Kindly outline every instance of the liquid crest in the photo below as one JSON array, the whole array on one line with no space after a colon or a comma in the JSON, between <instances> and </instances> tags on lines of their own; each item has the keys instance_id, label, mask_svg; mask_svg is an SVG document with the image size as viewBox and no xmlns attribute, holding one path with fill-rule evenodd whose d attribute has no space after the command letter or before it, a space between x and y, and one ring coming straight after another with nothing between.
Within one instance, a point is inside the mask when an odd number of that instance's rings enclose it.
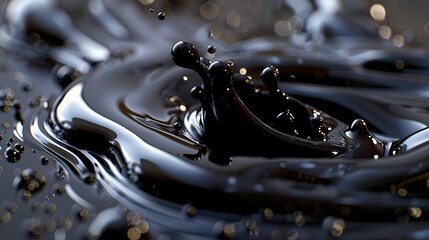
<instances>
[{"instance_id":1,"label":"liquid crest","mask_svg":"<svg viewBox=\"0 0 429 240\"><path fill-rule=\"evenodd\" d=\"M385 42L378 35L378 22L373 23L359 10L371 10L356 3L297 1L279 1L279 5L257 1L246 1L247 11L240 5L213 2L193 3L186 1L133 1L97 0L73 2L40 0L36 1L12 0L5 5L0 31L1 57L18 55L17 66L5 74L8 84L18 86L16 80L34 78L36 84L25 83L22 91L0 85L1 115L13 119L12 130L5 130L0 142L7 165L15 168L8 176L15 195L21 198L15 201L4 200L0 224L26 230L27 237L66 236L89 239L117 238L226 239L311 239L336 237L377 239L382 238L426 239L429 205L427 200L429 163L427 88L429 65L417 48L404 49ZM47 213L26 217L18 224L14 213L23 197L33 207L28 212ZM272 20L251 22L246 16L256 16L268 11ZM5 139L14 135L16 143Z\"/></svg>"}]
</instances>

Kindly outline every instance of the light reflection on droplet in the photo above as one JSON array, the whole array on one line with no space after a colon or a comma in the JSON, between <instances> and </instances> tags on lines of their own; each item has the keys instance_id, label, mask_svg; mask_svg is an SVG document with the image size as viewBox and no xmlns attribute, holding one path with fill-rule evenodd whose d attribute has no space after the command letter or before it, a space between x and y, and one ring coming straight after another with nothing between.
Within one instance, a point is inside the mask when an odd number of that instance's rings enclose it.
<instances>
[{"instance_id":1,"label":"light reflection on droplet","mask_svg":"<svg viewBox=\"0 0 429 240\"><path fill-rule=\"evenodd\" d=\"M403 188L402 188L398 190L398 195L402 196L400 197L405 197L407 194L407 190Z\"/></svg>"},{"instance_id":2,"label":"light reflection on droplet","mask_svg":"<svg viewBox=\"0 0 429 240\"><path fill-rule=\"evenodd\" d=\"M405 43L405 40L403 36L401 35L395 35L394 37L393 35L392 41L394 45L394 46L399 47L403 47Z\"/></svg>"},{"instance_id":3,"label":"light reflection on droplet","mask_svg":"<svg viewBox=\"0 0 429 240\"><path fill-rule=\"evenodd\" d=\"M215 28L215 29L210 30L209 36L213 39L219 39L221 37L222 33L223 32L219 29Z\"/></svg>"},{"instance_id":4,"label":"light reflection on droplet","mask_svg":"<svg viewBox=\"0 0 429 240\"><path fill-rule=\"evenodd\" d=\"M417 218L421 217L422 213L422 210L420 208L416 207L411 207L413 208L409 208L408 211L409 215L413 217Z\"/></svg>"},{"instance_id":5,"label":"light reflection on droplet","mask_svg":"<svg viewBox=\"0 0 429 240\"><path fill-rule=\"evenodd\" d=\"M245 68L241 68L239 71L239 72L241 75L245 75L247 73L247 69Z\"/></svg>"},{"instance_id":6,"label":"light reflection on droplet","mask_svg":"<svg viewBox=\"0 0 429 240\"><path fill-rule=\"evenodd\" d=\"M224 230L224 234L226 237L231 239L232 238L235 236L235 225L233 224L227 224L226 226L225 224Z\"/></svg>"},{"instance_id":7,"label":"light reflection on droplet","mask_svg":"<svg viewBox=\"0 0 429 240\"><path fill-rule=\"evenodd\" d=\"M171 96L169 99L170 102L175 102L177 99L177 97L175 96Z\"/></svg>"},{"instance_id":8,"label":"light reflection on droplet","mask_svg":"<svg viewBox=\"0 0 429 240\"><path fill-rule=\"evenodd\" d=\"M379 28L379 35L384 39L390 39L392 36L392 31L390 27L388 26L384 25Z\"/></svg>"},{"instance_id":9,"label":"light reflection on droplet","mask_svg":"<svg viewBox=\"0 0 429 240\"><path fill-rule=\"evenodd\" d=\"M149 230L150 229L149 224L146 220L139 220L135 225L135 227L139 230L141 234L146 234Z\"/></svg>"},{"instance_id":10,"label":"light reflection on droplet","mask_svg":"<svg viewBox=\"0 0 429 240\"><path fill-rule=\"evenodd\" d=\"M0 215L0 222L4 224L7 223L9 223L11 220L11 213L8 211L3 211Z\"/></svg>"},{"instance_id":11,"label":"light reflection on droplet","mask_svg":"<svg viewBox=\"0 0 429 240\"><path fill-rule=\"evenodd\" d=\"M286 235L287 235L287 239L290 240L297 240L299 236L298 232L292 229L293 230L289 230Z\"/></svg>"},{"instance_id":12,"label":"light reflection on droplet","mask_svg":"<svg viewBox=\"0 0 429 240\"><path fill-rule=\"evenodd\" d=\"M180 105L179 108L179 110L183 112L187 111L187 107L184 105Z\"/></svg>"},{"instance_id":13,"label":"light reflection on droplet","mask_svg":"<svg viewBox=\"0 0 429 240\"><path fill-rule=\"evenodd\" d=\"M272 210L273 209L267 208L265 209L264 210L264 218L269 221L273 219L274 214Z\"/></svg>"},{"instance_id":14,"label":"light reflection on droplet","mask_svg":"<svg viewBox=\"0 0 429 240\"><path fill-rule=\"evenodd\" d=\"M155 1L153 0L140 0L138 1L144 5L149 5L153 3Z\"/></svg>"},{"instance_id":15,"label":"light reflection on droplet","mask_svg":"<svg viewBox=\"0 0 429 240\"><path fill-rule=\"evenodd\" d=\"M401 70L405 67L405 62L402 60L397 60L395 63L395 65L396 69Z\"/></svg>"},{"instance_id":16,"label":"light reflection on droplet","mask_svg":"<svg viewBox=\"0 0 429 240\"><path fill-rule=\"evenodd\" d=\"M131 240L135 240L140 239L141 235L141 234L138 228L136 227L132 227L128 229L127 233L127 237Z\"/></svg>"},{"instance_id":17,"label":"light reflection on droplet","mask_svg":"<svg viewBox=\"0 0 429 240\"><path fill-rule=\"evenodd\" d=\"M212 20L218 17L220 12L219 7L215 4L211 2L207 2L203 4L202 4L200 8L200 13L202 17L208 20Z\"/></svg>"},{"instance_id":18,"label":"light reflection on droplet","mask_svg":"<svg viewBox=\"0 0 429 240\"><path fill-rule=\"evenodd\" d=\"M333 224L331 228L331 232L332 236L337 237L341 237L339 236L343 235L345 228L345 223L343 219L335 219Z\"/></svg>"},{"instance_id":19,"label":"light reflection on droplet","mask_svg":"<svg viewBox=\"0 0 429 240\"><path fill-rule=\"evenodd\" d=\"M276 22L274 26L274 29L275 33L281 37L286 37L290 35L292 31L292 27L290 23L291 22L289 22L285 20L281 20L277 22Z\"/></svg>"},{"instance_id":20,"label":"light reflection on droplet","mask_svg":"<svg viewBox=\"0 0 429 240\"><path fill-rule=\"evenodd\" d=\"M383 21L386 17L386 11L383 5L376 3L377 4L373 4L370 9L370 14L373 19L377 21Z\"/></svg>"},{"instance_id":21,"label":"light reflection on droplet","mask_svg":"<svg viewBox=\"0 0 429 240\"><path fill-rule=\"evenodd\" d=\"M234 28L238 28L239 27L241 23L241 19L240 15L236 12L234 11L232 11L227 14L227 23L230 27Z\"/></svg>"},{"instance_id":22,"label":"light reflection on droplet","mask_svg":"<svg viewBox=\"0 0 429 240\"><path fill-rule=\"evenodd\" d=\"M294 220L296 225L299 226L303 226L305 223L305 218L302 213L302 212L297 211L295 212L294 213Z\"/></svg>"}]
</instances>

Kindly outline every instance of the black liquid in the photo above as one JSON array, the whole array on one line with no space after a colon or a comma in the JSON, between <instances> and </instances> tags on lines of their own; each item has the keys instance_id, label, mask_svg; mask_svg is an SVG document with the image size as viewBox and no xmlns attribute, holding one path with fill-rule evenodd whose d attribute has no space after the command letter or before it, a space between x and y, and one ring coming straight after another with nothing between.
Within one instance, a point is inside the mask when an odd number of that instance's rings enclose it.
<instances>
[{"instance_id":1,"label":"black liquid","mask_svg":"<svg viewBox=\"0 0 429 240\"><path fill-rule=\"evenodd\" d=\"M2 22L1 37L4 85L0 94L4 119L4 136L0 142L6 161L1 161L3 190L0 228L11 235L20 237L109 239L162 238L181 239L198 238L245 239L257 237L261 239L308 239L338 237L375 239L397 237L416 239L427 239L428 149L427 72L424 55L415 50L402 50L384 43L372 34L374 25L369 24L355 33L346 27L357 23L344 16L324 12L323 6L313 5L317 10L307 23L308 40L291 44L262 31L258 38L230 28L238 23L229 15L230 26L220 26L224 36L215 41L217 27L209 28L203 18L189 13L199 12L208 19L203 10L215 6L181 3L156 3L147 5L133 1L97 1L68 3L44 1L36 7L32 1L11 1L5 7L6 14ZM313 17L342 20L337 25L323 24L316 29L309 26ZM321 32L325 43L312 52L303 46L321 40ZM346 51L342 52L334 47L340 38ZM286 7L284 14L296 11L294 7ZM368 50L366 46L375 44L379 50ZM153 8L161 12L155 17Z\"/></svg>"}]
</instances>

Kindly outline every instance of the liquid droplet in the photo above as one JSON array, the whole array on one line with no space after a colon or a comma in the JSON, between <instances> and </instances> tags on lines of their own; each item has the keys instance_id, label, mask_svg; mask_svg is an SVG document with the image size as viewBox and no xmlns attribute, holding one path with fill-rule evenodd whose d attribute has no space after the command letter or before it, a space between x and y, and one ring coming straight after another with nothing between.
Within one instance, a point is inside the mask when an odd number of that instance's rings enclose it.
<instances>
[{"instance_id":1,"label":"liquid droplet","mask_svg":"<svg viewBox=\"0 0 429 240\"><path fill-rule=\"evenodd\" d=\"M163 12L159 12L157 17L158 17L159 20L164 20L166 16L167 15Z\"/></svg>"},{"instance_id":2,"label":"liquid droplet","mask_svg":"<svg viewBox=\"0 0 429 240\"><path fill-rule=\"evenodd\" d=\"M5 151L5 155L8 162L15 163L19 161L21 157L21 153L13 147L8 147Z\"/></svg>"},{"instance_id":3,"label":"liquid droplet","mask_svg":"<svg viewBox=\"0 0 429 240\"><path fill-rule=\"evenodd\" d=\"M207 52L211 54L217 53L216 52L216 46L212 45L209 45L207 48Z\"/></svg>"},{"instance_id":4,"label":"liquid droplet","mask_svg":"<svg viewBox=\"0 0 429 240\"><path fill-rule=\"evenodd\" d=\"M20 143L18 143L14 145L14 148L21 153L23 153L25 149L24 145Z\"/></svg>"}]
</instances>

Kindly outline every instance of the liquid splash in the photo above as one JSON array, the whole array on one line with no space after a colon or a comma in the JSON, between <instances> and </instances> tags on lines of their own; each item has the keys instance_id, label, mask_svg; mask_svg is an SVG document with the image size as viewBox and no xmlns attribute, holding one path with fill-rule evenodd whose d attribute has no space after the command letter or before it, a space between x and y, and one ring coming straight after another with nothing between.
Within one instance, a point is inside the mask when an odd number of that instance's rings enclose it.
<instances>
[{"instance_id":1,"label":"liquid splash","mask_svg":"<svg viewBox=\"0 0 429 240\"><path fill-rule=\"evenodd\" d=\"M26 63L2 74L15 89L25 82L10 80L9 73L15 73L15 79L44 78L31 86L40 89L26 108L13 108L25 98L29 99L33 92L15 91L14 102L7 102L7 93L2 100L10 109L1 113L13 124L13 131L5 129L5 134L14 136L18 143L1 141L9 165L2 164L8 173L1 181L11 183L4 192L15 192L5 199L0 226L23 229L26 237L69 237L93 239L112 237L129 239L169 237L175 239L204 238L215 239L269 238L307 239L337 237L374 239L396 237L415 239L427 239L428 184L427 87L425 57L416 50L405 50L383 43L381 39L364 31L351 34L347 26L357 24L343 14L351 9L339 6L334 12L321 2L308 12L308 27L291 35L291 43L267 33L240 32L241 16L237 11L226 15L227 25L220 28L206 20L229 5L177 4L178 9L168 7L169 3L103 1L79 2L68 5L62 2L40 1L40 8L33 1L8 2L0 39L6 55L19 51ZM342 20L336 25L311 25L316 18ZM79 5L89 10L81 22L73 17ZM281 21L274 30L279 37L285 34ZM305 16L305 10L289 7L298 16ZM27 216L14 216L18 205ZM340 40L344 47L340 50L331 46ZM273 5L261 4L260 9L270 9ZM196 8L201 17L189 15ZM311 40L298 41L306 33ZM258 9L254 0L248 9ZM363 27L374 31L374 25L368 24ZM208 49L201 57L197 49ZM99 23L106 19L115 25ZM162 21L155 13L164 13ZM220 30L225 35L215 39ZM368 49L375 42L378 49ZM82 46L93 46L87 52Z\"/></svg>"}]
</instances>

